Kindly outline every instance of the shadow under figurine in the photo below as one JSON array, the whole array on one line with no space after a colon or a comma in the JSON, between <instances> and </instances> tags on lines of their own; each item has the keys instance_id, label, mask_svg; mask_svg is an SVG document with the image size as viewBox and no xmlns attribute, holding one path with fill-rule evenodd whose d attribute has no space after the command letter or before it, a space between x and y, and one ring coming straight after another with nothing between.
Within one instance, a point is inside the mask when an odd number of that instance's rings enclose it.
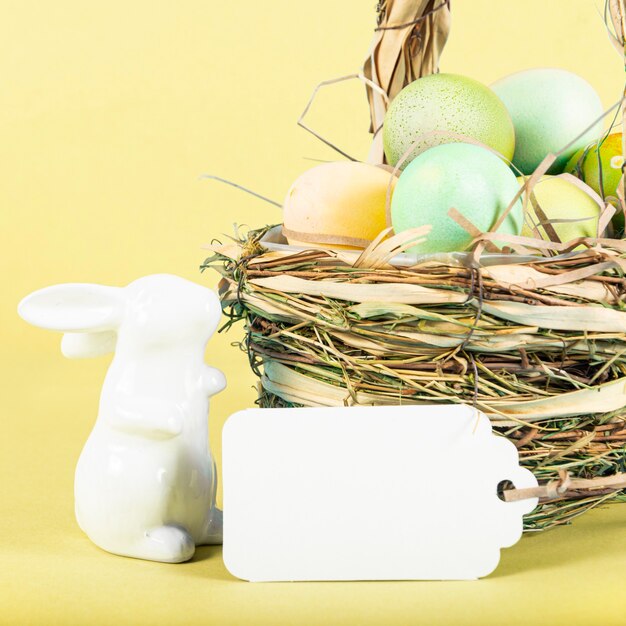
<instances>
[{"instance_id":1,"label":"shadow under figurine","mask_svg":"<svg viewBox=\"0 0 626 626\"><path fill-rule=\"evenodd\" d=\"M156 561L175 563L191 559L197 545L222 543L222 513L215 505L217 478L208 443L208 421L209 397L226 387L223 372L204 364L205 346L217 327L221 313L219 301L214 291L176 276L163 274L143 277L123 288L86 284L63 284L41 289L27 296L17 308L21 317L35 326L64 332L61 351L69 358L91 357L116 352L103 384L97 421L80 455L75 474L75 508L78 525L98 547L115 554Z\"/></svg>"}]
</instances>

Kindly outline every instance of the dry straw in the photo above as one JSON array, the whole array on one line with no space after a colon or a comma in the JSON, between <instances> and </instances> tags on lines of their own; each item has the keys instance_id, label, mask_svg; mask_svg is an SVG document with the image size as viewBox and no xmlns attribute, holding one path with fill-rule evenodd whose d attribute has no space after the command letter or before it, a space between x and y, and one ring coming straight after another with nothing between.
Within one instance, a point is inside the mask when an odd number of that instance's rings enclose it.
<instances>
[{"instance_id":1,"label":"dry straw","mask_svg":"<svg viewBox=\"0 0 626 626\"><path fill-rule=\"evenodd\" d=\"M488 414L495 431L511 440L519 450L521 463L535 474L541 487L530 491L504 487L502 497L508 500L539 496L540 506L525 519L526 530L540 530L566 522L601 503L626 499L626 240L599 238L560 242L537 206L531 189L542 173L540 169L525 183L524 203L533 202L546 241L509 236L502 254L483 256L483 251L502 244L503 236L476 232L457 210L450 214L475 236L471 253L419 258L400 254L428 235L427 228L392 236L386 231L362 251L281 247L269 250L263 243L267 227L237 237L229 244L210 245L213 255L202 265L221 272L220 293L229 326L243 319L246 333L242 345L259 380L259 405L265 407L470 403ZM449 25L449 2L381 1L378 26L363 74L392 97L408 80L436 70ZM621 55L624 50L624 0L607 2L607 29ZM385 106L378 89L368 88L373 131L377 130ZM623 181L613 205L605 205L600 232L616 209L623 210Z\"/></svg>"},{"instance_id":2,"label":"dry straw","mask_svg":"<svg viewBox=\"0 0 626 626\"><path fill-rule=\"evenodd\" d=\"M242 240L226 246L214 245L215 255L204 264L223 273L220 289L228 324L244 319L247 333L243 345L260 380L260 406L323 406L440 403L471 403L489 415L495 429L517 445L522 464L533 471L542 485L542 504L526 520L527 529L540 529L561 523L605 501L624 498L619 491L626 486L626 323L625 294L626 245L621 241L618 249L586 242L591 247L564 258L536 258L531 261L472 268L452 260L424 261L408 268L393 267L388 259L406 243L393 237L361 254L328 250L265 250L260 242L265 230L249 232Z\"/></svg>"}]
</instances>

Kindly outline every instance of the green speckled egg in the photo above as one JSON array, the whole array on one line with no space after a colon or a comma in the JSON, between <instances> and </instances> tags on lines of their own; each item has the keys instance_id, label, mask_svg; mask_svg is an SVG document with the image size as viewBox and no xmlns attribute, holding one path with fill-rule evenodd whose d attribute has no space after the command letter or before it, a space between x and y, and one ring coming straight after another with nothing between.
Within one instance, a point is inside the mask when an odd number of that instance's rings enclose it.
<instances>
[{"instance_id":1,"label":"green speckled egg","mask_svg":"<svg viewBox=\"0 0 626 626\"><path fill-rule=\"evenodd\" d=\"M394 166L420 136L433 131L447 131L471 137L494 149L508 159L512 158L515 146L515 138L513 125L505 106L489 87L473 79L464 76L444 73L421 77L405 87L393 100L385 117L383 131L384 150L388 162ZM403 168L422 151L436 145L459 141L444 135L427 137L417 144L415 151L404 164Z\"/></svg>"},{"instance_id":2,"label":"green speckled egg","mask_svg":"<svg viewBox=\"0 0 626 626\"><path fill-rule=\"evenodd\" d=\"M396 185L391 206L392 225L396 234L411 228L430 224L432 229L426 241L414 247L411 251L418 253L429 253L462 251L468 248L473 238L446 213L453 206L482 231L490 230L498 218L508 206L519 189L516 177L507 165L489 150L471 144L461 143L451 143L430 148L416 157L402 173ZM521 232L523 221L522 203L518 200L497 232L516 235Z\"/></svg>"},{"instance_id":3,"label":"green speckled egg","mask_svg":"<svg viewBox=\"0 0 626 626\"><path fill-rule=\"evenodd\" d=\"M516 137L515 152L512 163L525 174L532 173L548 153L558 152L603 114L602 102L593 87L583 78L571 72L559 69L540 68L518 72L493 83L492 88L505 104L513 121ZM560 173L571 156L580 148L599 136L603 130L601 120L560 156L550 169L549 173Z\"/></svg>"}]
</instances>

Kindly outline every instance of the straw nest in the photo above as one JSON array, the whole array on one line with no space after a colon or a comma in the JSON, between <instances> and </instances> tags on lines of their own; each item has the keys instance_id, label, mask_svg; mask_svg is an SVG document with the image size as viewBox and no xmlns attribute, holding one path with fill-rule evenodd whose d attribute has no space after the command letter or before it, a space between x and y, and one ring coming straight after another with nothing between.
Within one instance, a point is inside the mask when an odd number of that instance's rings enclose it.
<instances>
[{"instance_id":1,"label":"straw nest","mask_svg":"<svg viewBox=\"0 0 626 626\"><path fill-rule=\"evenodd\" d=\"M211 245L213 255L202 265L221 272L220 293L229 326L243 319L246 337L240 346L248 353L252 369L260 377L258 405L270 407L463 403L474 405L489 417L495 430L515 443L523 465L534 473L540 484L540 506L524 520L526 530L541 530L565 522L602 503L626 498L626 240L583 240L580 249L554 257L489 255L477 260L470 255L451 255L411 260L410 255L396 255L406 247L406 235L376 241L363 252L292 248L284 245L266 249L262 240L268 228L249 232L227 245ZM515 489L504 493L505 499L515 499Z\"/></svg>"},{"instance_id":2,"label":"straw nest","mask_svg":"<svg viewBox=\"0 0 626 626\"><path fill-rule=\"evenodd\" d=\"M522 197L525 216L531 202L539 221L531 224L534 238L495 234L503 218L487 233L481 232L453 207L448 214L474 239L469 252L418 258L404 252L426 235L428 227L394 235L387 228L363 251L293 247L276 243L277 226L237 235L230 244L211 244L212 255L202 266L221 272L220 293L228 327L242 320L246 333L241 345L259 379L259 406L272 407L462 403L473 405L490 417L494 430L517 445L522 465L533 472L541 486L530 490L503 485L500 496L505 500L539 497L539 506L525 518L525 530L540 530L564 523L599 504L626 499L626 239L605 238L615 211L626 212L623 176L615 198L599 198L598 238L562 242L534 198L533 188L558 156L550 153L523 185L505 213ZM380 127L389 101L407 82L435 71L449 31L450 5L449 1L380 0L377 27L362 72L319 84L298 123L345 157L352 158L302 122L319 88L356 77L366 84L374 137L368 162L383 164ZM626 61L626 14L623 0L606 0L605 15L609 39ZM606 112L626 115L623 98ZM412 145L400 162L414 150Z\"/></svg>"}]
</instances>

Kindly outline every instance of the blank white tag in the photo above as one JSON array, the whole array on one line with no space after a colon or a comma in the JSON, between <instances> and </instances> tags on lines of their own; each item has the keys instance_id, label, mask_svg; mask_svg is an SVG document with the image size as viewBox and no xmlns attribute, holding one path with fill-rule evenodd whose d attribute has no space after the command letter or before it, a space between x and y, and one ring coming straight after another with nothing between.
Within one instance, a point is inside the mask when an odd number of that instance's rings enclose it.
<instances>
[{"instance_id":1,"label":"blank white tag","mask_svg":"<svg viewBox=\"0 0 626 626\"><path fill-rule=\"evenodd\" d=\"M489 420L477 410L463 405L427 406L281 409L249 409L230 416L223 430L224 539L223 552L226 567L234 576L252 581L450 579L472 579L490 574L499 562L501 548L513 545L522 535L522 516L536 507L537 499L506 503L497 496L498 483L508 478L519 489L538 485L532 473L518 465L518 452L511 442L492 433Z\"/></svg>"}]
</instances>

